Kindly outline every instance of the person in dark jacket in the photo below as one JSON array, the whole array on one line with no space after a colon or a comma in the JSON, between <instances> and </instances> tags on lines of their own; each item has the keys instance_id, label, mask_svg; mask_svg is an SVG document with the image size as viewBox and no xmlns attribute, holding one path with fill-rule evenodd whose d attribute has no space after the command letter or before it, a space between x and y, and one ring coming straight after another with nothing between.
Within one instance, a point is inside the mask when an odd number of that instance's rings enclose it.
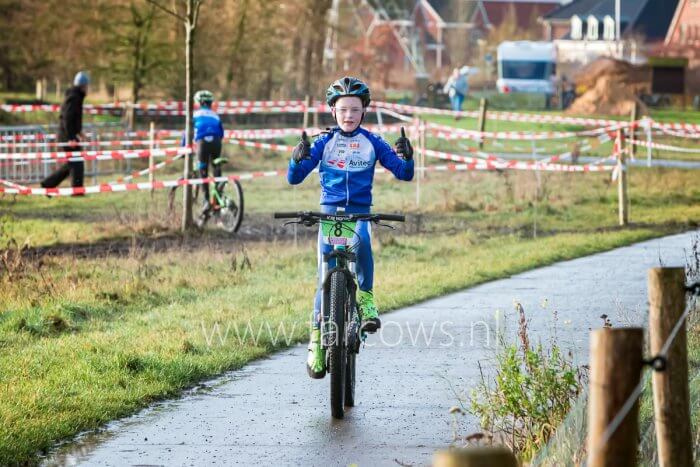
<instances>
[{"instance_id":1,"label":"person in dark jacket","mask_svg":"<svg viewBox=\"0 0 700 467\"><path fill-rule=\"evenodd\" d=\"M66 91L65 98L60 111L60 121L58 135L58 141L67 144L60 145L62 151L75 151L80 150L79 142L81 137L83 102L88 90L89 78L86 72L80 71L75 76L72 87ZM57 186L70 174L73 187L82 187L84 175L84 161L69 161L61 166L41 182L41 186L45 188L53 188Z\"/></svg>"}]
</instances>

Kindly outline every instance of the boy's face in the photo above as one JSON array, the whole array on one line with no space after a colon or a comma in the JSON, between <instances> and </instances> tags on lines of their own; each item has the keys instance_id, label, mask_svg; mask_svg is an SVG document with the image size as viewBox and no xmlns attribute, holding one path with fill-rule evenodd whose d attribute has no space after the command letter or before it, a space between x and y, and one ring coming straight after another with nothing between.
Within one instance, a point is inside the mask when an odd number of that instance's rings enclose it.
<instances>
[{"instance_id":1,"label":"boy's face","mask_svg":"<svg viewBox=\"0 0 700 467\"><path fill-rule=\"evenodd\" d=\"M352 132L360 125L364 110L361 98L354 96L345 96L338 99L335 105L331 110L336 121L341 130L345 132Z\"/></svg>"}]
</instances>

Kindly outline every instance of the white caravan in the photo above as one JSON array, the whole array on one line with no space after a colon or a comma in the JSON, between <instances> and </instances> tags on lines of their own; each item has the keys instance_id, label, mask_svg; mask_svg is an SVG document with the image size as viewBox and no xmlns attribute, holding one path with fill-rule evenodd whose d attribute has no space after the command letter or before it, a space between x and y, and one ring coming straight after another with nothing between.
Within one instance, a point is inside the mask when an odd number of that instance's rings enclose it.
<instances>
[{"instance_id":1,"label":"white caravan","mask_svg":"<svg viewBox=\"0 0 700 467\"><path fill-rule=\"evenodd\" d=\"M498 74L497 87L500 92L505 94L514 92L546 94L550 95L555 93L554 81L556 72L556 50L553 42L513 41L504 41L497 48Z\"/></svg>"}]
</instances>

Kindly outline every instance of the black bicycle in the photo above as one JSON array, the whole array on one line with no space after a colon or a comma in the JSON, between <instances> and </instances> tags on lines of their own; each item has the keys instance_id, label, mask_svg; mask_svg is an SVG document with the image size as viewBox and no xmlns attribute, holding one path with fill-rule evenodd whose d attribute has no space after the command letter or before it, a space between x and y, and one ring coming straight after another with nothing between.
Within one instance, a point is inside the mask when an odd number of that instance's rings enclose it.
<instances>
[{"instance_id":1,"label":"black bicycle","mask_svg":"<svg viewBox=\"0 0 700 467\"><path fill-rule=\"evenodd\" d=\"M323 278L321 323L322 337L321 344L326 351L326 367L330 377L330 391L331 413L334 418L340 419L344 418L344 407L351 407L355 405L356 368L356 357L359 352L361 343L366 336L361 327L360 313L356 300L357 284L355 271L357 242L353 243L353 239L356 235L355 228L358 221L369 221L392 228L390 225L379 223L383 221L405 221L405 216L389 214L325 214L317 212L274 212L275 219L298 219L284 224L299 224L310 227L320 223L322 235L327 243L333 246L333 250L323 256L322 271ZM336 260L336 266L329 270L329 262L332 258Z\"/></svg>"}]
</instances>

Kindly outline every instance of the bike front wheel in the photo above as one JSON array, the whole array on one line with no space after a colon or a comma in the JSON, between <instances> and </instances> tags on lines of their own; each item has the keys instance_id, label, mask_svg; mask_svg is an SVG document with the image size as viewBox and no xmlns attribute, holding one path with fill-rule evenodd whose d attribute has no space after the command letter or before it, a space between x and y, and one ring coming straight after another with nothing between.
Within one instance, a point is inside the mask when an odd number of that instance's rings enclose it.
<instances>
[{"instance_id":1,"label":"bike front wheel","mask_svg":"<svg viewBox=\"0 0 700 467\"><path fill-rule=\"evenodd\" d=\"M347 349L345 339L345 321L348 292L346 282L346 276L341 272L334 272L330 278L329 311L330 323L330 341L327 349L328 359L328 372L330 376L330 399L332 416L337 419L342 419L344 414L347 360Z\"/></svg>"}]
</instances>

